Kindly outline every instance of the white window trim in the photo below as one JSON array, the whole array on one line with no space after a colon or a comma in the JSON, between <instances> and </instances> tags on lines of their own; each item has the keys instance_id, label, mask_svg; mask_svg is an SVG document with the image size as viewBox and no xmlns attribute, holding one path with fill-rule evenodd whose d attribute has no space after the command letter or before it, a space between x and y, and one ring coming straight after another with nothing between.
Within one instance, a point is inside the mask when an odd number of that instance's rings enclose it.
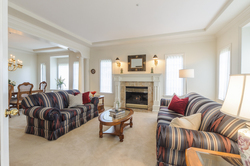
<instances>
[{"instance_id":1,"label":"white window trim","mask_svg":"<svg viewBox=\"0 0 250 166\"><path fill-rule=\"evenodd\" d=\"M221 51L227 48L229 48L230 52L230 76L232 73L232 45L231 43L226 45L222 47L220 47L219 51L218 49L217 64L217 91L216 96L217 102L223 104L224 100L219 99L219 76L220 78L219 74L220 56Z\"/></svg>"},{"instance_id":2,"label":"white window trim","mask_svg":"<svg viewBox=\"0 0 250 166\"><path fill-rule=\"evenodd\" d=\"M174 97L172 96L174 95L166 95L166 79L167 75L166 70L167 65L166 60L168 56L173 56L182 55L183 57L183 67L185 70L186 66L186 57L185 53L174 53L172 54L165 54L165 68L164 73L165 71L164 78L164 93L163 97L170 98ZM184 85L183 89L183 93L184 95L186 85L184 79L183 80L183 87Z\"/></svg>"},{"instance_id":3,"label":"white window trim","mask_svg":"<svg viewBox=\"0 0 250 166\"><path fill-rule=\"evenodd\" d=\"M113 94L113 60L109 58L103 58L105 59L100 59L99 62L99 74L100 72L99 77L99 92L102 94ZM111 84L111 92L101 92L101 65L100 64L102 60L111 60L111 73L112 71L111 75L112 73Z\"/></svg>"}]
</instances>

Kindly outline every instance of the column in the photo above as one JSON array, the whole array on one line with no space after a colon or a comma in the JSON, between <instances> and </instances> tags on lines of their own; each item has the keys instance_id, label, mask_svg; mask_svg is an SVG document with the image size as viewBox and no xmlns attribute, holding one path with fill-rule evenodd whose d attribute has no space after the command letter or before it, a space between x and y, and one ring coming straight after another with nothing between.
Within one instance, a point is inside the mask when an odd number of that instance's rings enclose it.
<instances>
[{"instance_id":1,"label":"column","mask_svg":"<svg viewBox=\"0 0 250 166\"><path fill-rule=\"evenodd\" d=\"M83 63L84 59L81 55L79 58L79 88L80 92L83 92L81 93L85 92L84 89L84 61Z\"/></svg>"},{"instance_id":2,"label":"column","mask_svg":"<svg viewBox=\"0 0 250 166\"><path fill-rule=\"evenodd\" d=\"M153 93L153 111L159 111L160 105L160 78L161 80L160 76L155 76L153 79L154 84Z\"/></svg>"},{"instance_id":3,"label":"column","mask_svg":"<svg viewBox=\"0 0 250 166\"><path fill-rule=\"evenodd\" d=\"M117 101L119 101L119 104L121 102L120 97L120 90L121 92L120 83L120 79L122 79L118 76L116 76L114 77L115 85L115 95L114 108Z\"/></svg>"},{"instance_id":4,"label":"column","mask_svg":"<svg viewBox=\"0 0 250 166\"><path fill-rule=\"evenodd\" d=\"M85 91L89 91L90 90L89 83L90 80L89 75L90 71L89 66L89 58L85 58L84 61L84 65L85 69L84 67L85 74L84 81L85 88L84 86Z\"/></svg>"}]
</instances>

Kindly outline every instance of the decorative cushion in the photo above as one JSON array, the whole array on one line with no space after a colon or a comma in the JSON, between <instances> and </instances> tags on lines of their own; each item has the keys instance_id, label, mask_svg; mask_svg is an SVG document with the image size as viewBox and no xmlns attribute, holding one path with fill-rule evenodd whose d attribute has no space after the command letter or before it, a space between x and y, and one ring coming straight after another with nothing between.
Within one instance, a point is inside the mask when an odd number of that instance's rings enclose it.
<instances>
[{"instance_id":1,"label":"decorative cushion","mask_svg":"<svg viewBox=\"0 0 250 166\"><path fill-rule=\"evenodd\" d=\"M196 113L198 114L194 114L189 116L178 118L178 117L173 119L170 124L171 127L175 127L188 129L193 130L198 130L200 126L201 122L201 113Z\"/></svg>"},{"instance_id":2,"label":"decorative cushion","mask_svg":"<svg viewBox=\"0 0 250 166\"><path fill-rule=\"evenodd\" d=\"M90 103L91 101L89 97L89 92L84 92L86 93L82 93L82 104Z\"/></svg>"},{"instance_id":3,"label":"decorative cushion","mask_svg":"<svg viewBox=\"0 0 250 166\"><path fill-rule=\"evenodd\" d=\"M78 95L79 94L81 93L79 92L74 92L74 96Z\"/></svg>"},{"instance_id":4,"label":"decorative cushion","mask_svg":"<svg viewBox=\"0 0 250 166\"><path fill-rule=\"evenodd\" d=\"M69 97L69 104L68 108L74 107L80 105L82 105L82 96L83 95L79 94L75 96L70 94L68 95Z\"/></svg>"},{"instance_id":5,"label":"decorative cushion","mask_svg":"<svg viewBox=\"0 0 250 166\"><path fill-rule=\"evenodd\" d=\"M171 101L168 108L169 109L176 112L181 114L184 115L185 113L186 108L188 103L188 97L183 99L181 99L175 95L174 96Z\"/></svg>"}]
</instances>

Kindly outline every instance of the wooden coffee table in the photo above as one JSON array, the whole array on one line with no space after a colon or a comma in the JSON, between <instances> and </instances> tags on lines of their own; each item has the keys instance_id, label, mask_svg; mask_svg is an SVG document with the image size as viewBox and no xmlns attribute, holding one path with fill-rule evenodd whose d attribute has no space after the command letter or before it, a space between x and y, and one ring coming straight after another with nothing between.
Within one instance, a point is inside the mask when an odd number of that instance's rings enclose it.
<instances>
[{"instance_id":1,"label":"wooden coffee table","mask_svg":"<svg viewBox=\"0 0 250 166\"><path fill-rule=\"evenodd\" d=\"M197 148L192 147L188 149L187 148L185 153L186 163L187 166L216 166L214 165L223 166L233 166L231 165L243 166L240 155L222 152Z\"/></svg>"},{"instance_id":2,"label":"wooden coffee table","mask_svg":"<svg viewBox=\"0 0 250 166\"><path fill-rule=\"evenodd\" d=\"M132 116L134 112L132 109L128 108L123 108L121 109L125 109L125 113L123 117L120 119L115 119L109 116L110 113L108 112L112 109L103 112L103 113L100 114L99 118L98 118L100 122L100 126L99 137L102 138L103 136L103 134L110 134L114 135L119 136L120 140L120 142L123 142L124 137L123 133L123 129L127 126L130 125L131 129L133 125L132 118ZM111 126L109 129L103 132L103 125L110 126ZM124 123L129 120L131 121L128 123Z\"/></svg>"}]
</instances>

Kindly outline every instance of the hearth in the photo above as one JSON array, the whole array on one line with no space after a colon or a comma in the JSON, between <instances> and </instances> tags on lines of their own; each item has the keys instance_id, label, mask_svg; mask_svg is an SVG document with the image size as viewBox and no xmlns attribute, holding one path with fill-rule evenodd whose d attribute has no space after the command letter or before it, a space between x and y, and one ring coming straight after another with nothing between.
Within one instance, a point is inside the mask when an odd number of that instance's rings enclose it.
<instances>
[{"instance_id":1,"label":"hearth","mask_svg":"<svg viewBox=\"0 0 250 166\"><path fill-rule=\"evenodd\" d=\"M137 108L144 109L148 109L148 87L140 87L130 86L126 86L126 107L131 108Z\"/></svg>"}]
</instances>

